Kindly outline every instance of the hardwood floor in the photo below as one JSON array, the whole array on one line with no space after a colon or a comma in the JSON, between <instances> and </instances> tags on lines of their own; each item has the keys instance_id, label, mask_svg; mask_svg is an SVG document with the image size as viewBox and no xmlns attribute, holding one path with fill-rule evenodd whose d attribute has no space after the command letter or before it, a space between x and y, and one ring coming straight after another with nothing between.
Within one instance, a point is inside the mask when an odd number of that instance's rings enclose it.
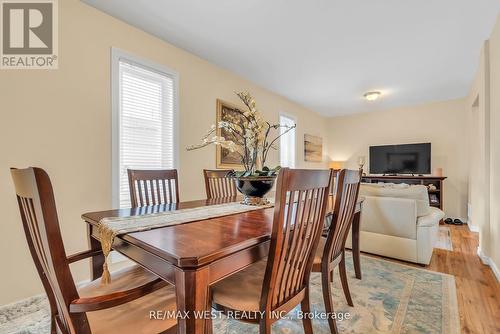
<instances>
[{"instance_id":1,"label":"hardwood floor","mask_svg":"<svg viewBox=\"0 0 500 334\"><path fill-rule=\"evenodd\" d=\"M489 266L483 264L477 254L478 241L478 233L471 232L466 225L460 226L450 225L453 252L435 248L430 265L425 267L396 260L390 260L433 271L449 274L455 276L461 327L461 333L484 333L489 334L500 333L500 286Z\"/></svg>"},{"instance_id":2,"label":"hardwood floor","mask_svg":"<svg viewBox=\"0 0 500 334\"><path fill-rule=\"evenodd\" d=\"M455 276L459 309L462 331L464 333L500 333L500 285L489 266L483 264L477 254L478 240L478 233L471 232L465 224L464 226L450 226L453 248L452 252L435 248L430 264L427 269L434 271L451 274Z\"/></svg>"}]
</instances>

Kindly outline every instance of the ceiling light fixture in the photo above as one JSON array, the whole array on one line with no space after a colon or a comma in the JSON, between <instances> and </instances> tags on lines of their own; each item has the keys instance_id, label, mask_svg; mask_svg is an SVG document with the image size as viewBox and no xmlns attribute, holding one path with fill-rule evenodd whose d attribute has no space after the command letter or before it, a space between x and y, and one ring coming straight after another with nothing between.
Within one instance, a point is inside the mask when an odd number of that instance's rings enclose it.
<instances>
[{"instance_id":1,"label":"ceiling light fixture","mask_svg":"<svg viewBox=\"0 0 500 334\"><path fill-rule=\"evenodd\" d=\"M381 95L381 92L379 91L372 91L368 92L363 95L366 100L370 101L374 101L378 99Z\"/></svg>"}]
</instances>

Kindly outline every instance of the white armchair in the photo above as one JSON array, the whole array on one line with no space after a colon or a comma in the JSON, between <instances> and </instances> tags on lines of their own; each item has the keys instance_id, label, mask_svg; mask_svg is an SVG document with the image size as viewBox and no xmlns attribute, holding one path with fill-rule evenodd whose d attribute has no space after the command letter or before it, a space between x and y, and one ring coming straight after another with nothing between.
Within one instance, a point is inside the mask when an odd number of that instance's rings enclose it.
<instances>
[{"instance_id":1,"label":"white armchair","mask_svg":"<svg viewBox=\"0 0 500 334\"><path fill-rule=\"evenodd\" d=\"M365 252L422 264L429 264L438 236L439 221L444 217L444 213L439 209L429 206L426 186L416 185L411 186L405 185L393 185L361 184L360 195L364 197L361 215L360 240L360 249ZM350 248L350 236L346 245Z\"/></svg>"}]
</instances>

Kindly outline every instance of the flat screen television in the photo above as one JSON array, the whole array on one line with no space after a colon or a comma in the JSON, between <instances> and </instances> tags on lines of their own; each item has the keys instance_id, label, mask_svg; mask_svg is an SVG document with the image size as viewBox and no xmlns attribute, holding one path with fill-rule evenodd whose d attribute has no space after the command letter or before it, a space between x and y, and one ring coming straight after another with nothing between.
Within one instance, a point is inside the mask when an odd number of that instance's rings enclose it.
<instances>
[{"instance_id":1,"label":"flat screen television","mask_svg":"<svg viewBox=\"0 0 500 334\"><path fill-rule=\"evenodd\" d=\"M379 146L370 146L369 155L369 164L370 174L431 174L431 143L420 143L418 144L387 145Z\"/></svg>"}]
</instances>

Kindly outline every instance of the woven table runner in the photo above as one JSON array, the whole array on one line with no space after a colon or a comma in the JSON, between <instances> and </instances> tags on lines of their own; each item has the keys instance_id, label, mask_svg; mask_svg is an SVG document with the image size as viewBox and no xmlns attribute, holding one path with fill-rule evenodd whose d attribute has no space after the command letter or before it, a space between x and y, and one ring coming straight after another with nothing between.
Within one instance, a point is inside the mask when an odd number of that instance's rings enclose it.
<instances>
[{"instance_id":1,"label":"woven table runner","mask_svg":"<svg viewBox=\"0 0 500 334\"><path fill-rule=\"evenodd\" d=\"M107 262L107 258L111 250L115 237L122 234L144 231L156 228L169 226L235 214L273 207L273 203L262 206L251 206L242 204L238 202L231 202L222 204L176 210L139 216L121 217L104 218L99 222L98 227L103 254L105 258L103 266L103 274L101 280L101 284L108 284L111 280Z\"/></svg>"}]
</instances>

